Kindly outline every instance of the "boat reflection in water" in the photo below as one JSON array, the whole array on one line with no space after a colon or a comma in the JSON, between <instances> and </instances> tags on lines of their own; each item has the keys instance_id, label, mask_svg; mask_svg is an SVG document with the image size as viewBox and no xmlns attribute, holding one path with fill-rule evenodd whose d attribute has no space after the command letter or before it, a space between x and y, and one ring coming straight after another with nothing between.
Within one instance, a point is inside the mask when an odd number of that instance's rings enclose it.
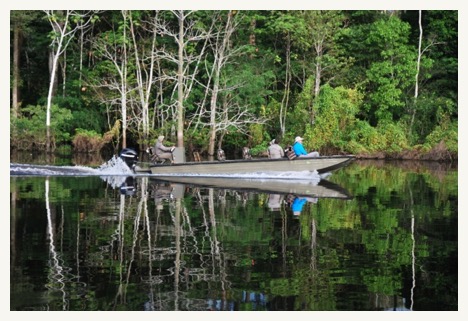
<instances>
[{"instance_id":1,"label":"boat reflection in water","mask_svg":"<svg viewBox=\"0 0 468 321\"><path fill-rule=\"evenodd\" d=\"M161 196L167 196L171 194L170 190L174 189L178 190L178 197L183 197L181 190L185 188L177 185L186 185L186 187L199 187L225 189L247 192L251 192L266 193L276 195L285 195L292 194L298 196L313 198L327 198L350 199L352 198L348 191L339 185L324 179L308 180L283 179L229 178L213 177L175 176L164 178L150 178L150 184L161 187L165 186L161 191ZM121 186L121 190L127 190L134 191L135 177L129 176ZM274 207L274 203L279 201L279 196L271 196L272 207ZM173 188L168 187L170 184Z\"/></svg>"},{"instance_id":2,"label":"boat reflection in water","mask_svg":"<svg viewBox=\"0 0 468 321\"><path fill-rule=\"evenodd\" d=\"M183 184L189 186L226 189L250 192L266 193L270 194L285 195L292 194L298 196L316 198L330 198L349 199L353 197L342 187L325 179L318 178L309 180L295 179L274 179L252 178L224 178L220 177L172 176L173 177L151 179L152 182L163 182Z\"/></svg>"},{"instance_id":3,"label":"boat reflection in water","mask_svg":"<svg viewBox=\"0 0 468 321\"><path fill-rule=\"evenodd\" d=\"M353 197L343 187L324 179L319 178L310 180L297 179L270 179L248 178L225 178L217 177L173 176L165 178L150 178L148 187L151 197L155 199L156 206L161 207L163 201L168 200L182 198L187 188L216 188L221 192L228 190L232 190L246 194L252 192L269 194L267 205L271 211L278 211L282 208L282 204L286 204L291 208L294 215L299 216L305 203L317 203L319 198L350 199ZM134 185L136 181L134 177L128 177L120 188L122 194L131 195L135 194L135 187Z\"/></svg>"}]
</instances>

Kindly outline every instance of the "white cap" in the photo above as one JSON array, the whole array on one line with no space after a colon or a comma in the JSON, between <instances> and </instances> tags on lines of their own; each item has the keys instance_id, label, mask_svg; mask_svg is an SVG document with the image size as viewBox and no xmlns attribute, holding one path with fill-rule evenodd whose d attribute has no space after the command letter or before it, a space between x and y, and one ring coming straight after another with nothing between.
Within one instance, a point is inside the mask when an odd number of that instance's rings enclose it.
<instances>
[{"instance_id":1,"label":"white cap","mask_svg":"<svg viewBox=\"0 0 468 321\"><path fill-rule=\"evenodd\" d=\"M303 141L303 138L299 136L298 135L295 139L295 142L302 141Z\"/></svg>"}]
</instances>

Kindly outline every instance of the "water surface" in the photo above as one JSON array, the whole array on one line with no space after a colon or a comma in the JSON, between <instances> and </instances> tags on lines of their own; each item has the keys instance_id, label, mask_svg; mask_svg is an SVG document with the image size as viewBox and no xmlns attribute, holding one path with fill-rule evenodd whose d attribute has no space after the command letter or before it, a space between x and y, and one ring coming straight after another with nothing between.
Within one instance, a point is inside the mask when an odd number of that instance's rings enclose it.
<instances>
[{"instance_id":1,"label":"water surface","mask_svg":"<svg viewBox=\"0 0 468 321\"><path fill-rule=\"evenodd\" d=\"M434 163L368 161L354 163L326 177L313 177L309 196L237 188L206 187L202 185L164 182L151 175L133 175L115 161L99 166L52 166L11 163L10 171L10 311L289 311L458 311L458 169ZM312 195L320 180L332 183L327 187L344 189L350 197L336 198L330 194Z\"/></svg>"}]
</instances>

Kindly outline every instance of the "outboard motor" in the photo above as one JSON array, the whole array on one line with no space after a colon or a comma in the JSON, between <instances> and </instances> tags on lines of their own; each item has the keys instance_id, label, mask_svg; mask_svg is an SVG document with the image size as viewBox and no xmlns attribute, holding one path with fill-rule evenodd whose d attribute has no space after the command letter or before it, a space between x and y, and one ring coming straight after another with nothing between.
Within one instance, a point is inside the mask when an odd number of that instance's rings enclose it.
<instances>
[{"instance_id":1,"label":"outboard motor","mask_svg":"<svg viewBox=\"0 0 468 321\"><path fill-rule=\"evenodd\" d=\"M135 181L133 177L127 177L125 181L120 187L120 193L123 195L131 196L135 194L136 190Z\"/></svg>"},{"instance_id":2,"label":"outboard motor","mask_svg":"<svg viewBox=\"0 0 468 321\"><path fill-rule=\"evenodd\" d=\"M134 171L138 160L138 155L136 151L134 149L130 148L125 148L120 152L119 156L127 165L132 171Z\"/></svg>"}]
</instances>

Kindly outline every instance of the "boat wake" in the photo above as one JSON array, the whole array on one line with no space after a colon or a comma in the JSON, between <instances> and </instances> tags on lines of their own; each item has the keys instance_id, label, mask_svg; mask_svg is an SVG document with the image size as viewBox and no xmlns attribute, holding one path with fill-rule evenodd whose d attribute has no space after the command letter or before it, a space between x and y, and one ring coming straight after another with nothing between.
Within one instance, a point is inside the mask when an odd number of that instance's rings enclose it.
<instances>
[{"instance_id":1,"label":"boat wake","mask_svg":"<svg viewBox=\"0 0 468 321\"><path fill-rule=\"evenodd\" d=\"M347 193L329 183L325 178L331 175L331 173L320 174L316 171L290 172L276 173L260 172L247 174L243 173L223 175L195 174L179 174L175 173L167 175L144 173L134 173L120 157L115 156L97 168L82 166L59 166L10 163L10 176L22 177L29 176L45 177L62 176L78 177L91 176L97 176L114 189L119 188L122 194L129 195L135 192L135 187L138 183L137 177L149 177L155 182L160 181L173 184L184 184L236 189L261 191L272 193L303 195L318 197L326 197L345 198L350 197Z\"/></svg>"},{"instance_id":2,"label":"boat wake","mask_svg":"<svg viewBox=\"0 0 468 321\"><path fill-rule=\"evenodd\" d=\"M10 176L117 176L121 175L126 176L150 176L158 178L159 174L139 173L134 173L121 158L117 156L113 156L110 160L96 168L76 165L72 166L39 165L29 164L10 163ZM302 172L285 172L280 174L276 173L262 172L245 174L245 173L221 175L210 175L205 174L202 176L211 177L234 178L256 179L303 180L315 180L323 178L330 175L330 173L320 174L316 171L312 172L308 171ZM184 176L185 177L201 177L201 175L195 174L179 174L175 173L170 175L164 174L165 177L171 176L176 177Z\"/></svg>"},{"instance_id":3,"label":"boat wake","mask_svg":"<svg viewBox=\"0 0 468 321\"><path fill-rule=\"evenodd\" d=\"M116 156L97 168L82 166L65 166L41 165L10 163L10 176L99 176L108 175L117 176L122 175L127 176L133 174L124 161Z\"/></svg>"}]
</instances>

